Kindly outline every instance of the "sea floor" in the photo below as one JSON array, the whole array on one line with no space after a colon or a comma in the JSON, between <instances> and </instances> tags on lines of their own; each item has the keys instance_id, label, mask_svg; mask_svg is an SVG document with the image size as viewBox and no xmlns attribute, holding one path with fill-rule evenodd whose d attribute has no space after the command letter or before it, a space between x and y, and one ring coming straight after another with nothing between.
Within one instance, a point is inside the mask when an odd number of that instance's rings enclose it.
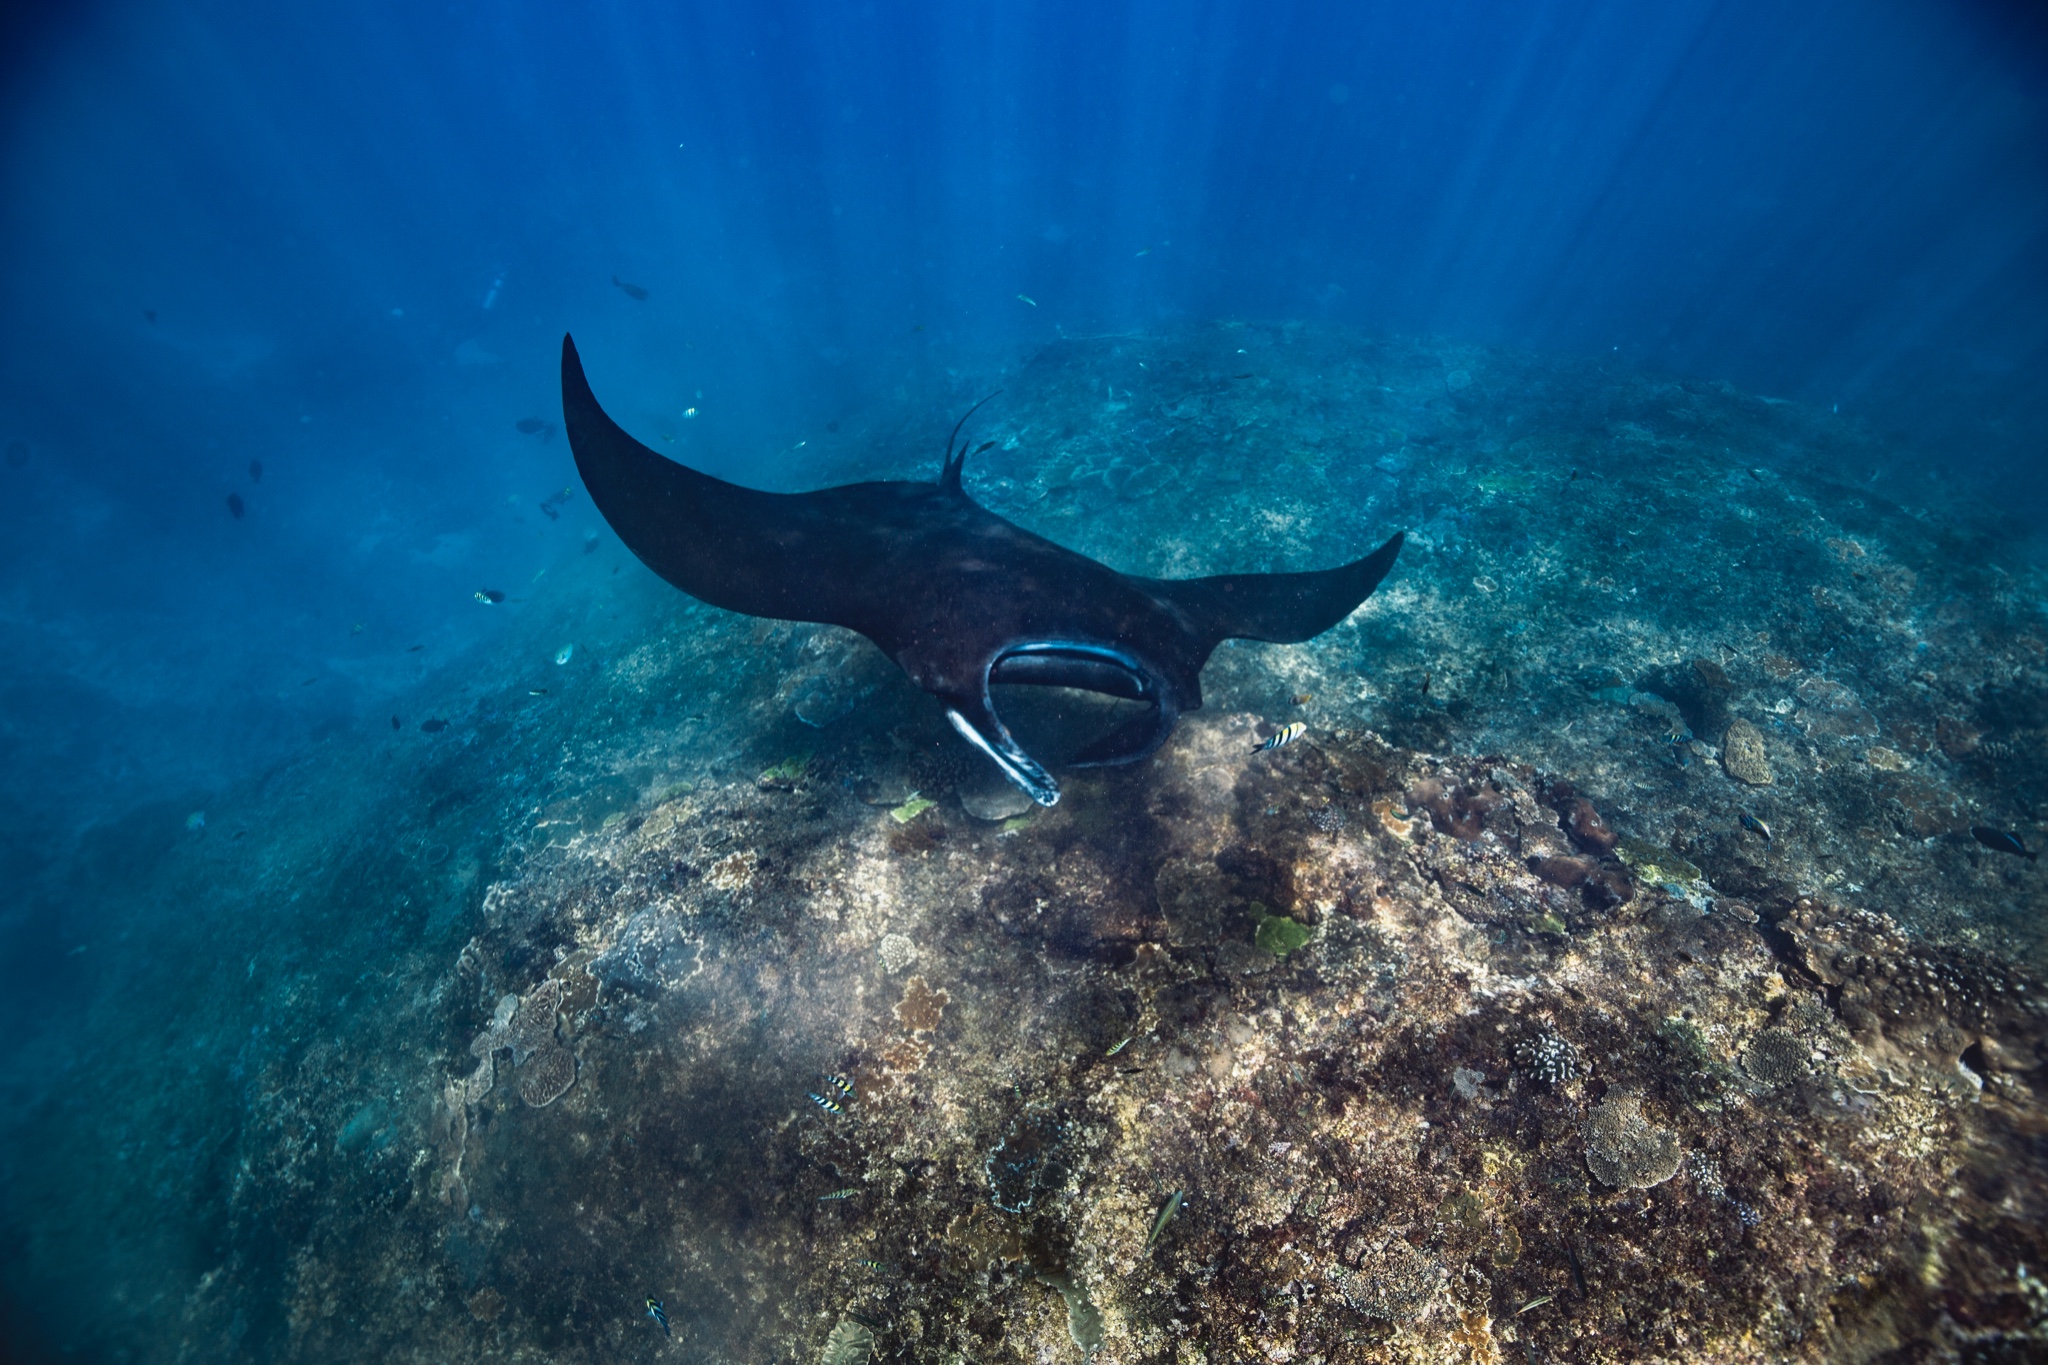
<instances>
[{"instance_id":1,"label":"sea floor","mask_svg":"<svg viewBox=\"0 0 2048 1365\"><path fill-rule=\"evenodd\" d=\"M60 883L92 1010L20 1042L0 1083L5 1273L51 1355L106 1361L1208 1361L2018 1361L2048 1354L2048 872L1972 838L1972 825L2048 843L2048 587L1992 511L1943 486L1902 484L1900 455L1835 414L1620 365L1248 323L1058 343L1006 378L967 487L997 512L1126 570L1168 575L1328 565L1408 530L1394 575L1351 620L1306 646L1225 645L1203 675L1207 701L1146 764L1067 774L1053 810L1018 800L875 649L845 632L738 619L673 594L606 537L512 601L505 642L435 679L386 726L332 739L243 787L135 812L88 833ZM1009 705L1037 752L1073 748L1109 722L1101 705L1021 696ZM836 446L836 477L931 477L936 454L867 451L857 422ZM1302 741L1254 755L1260 737L1299 719Z\"/></svg>"}]
</instances>

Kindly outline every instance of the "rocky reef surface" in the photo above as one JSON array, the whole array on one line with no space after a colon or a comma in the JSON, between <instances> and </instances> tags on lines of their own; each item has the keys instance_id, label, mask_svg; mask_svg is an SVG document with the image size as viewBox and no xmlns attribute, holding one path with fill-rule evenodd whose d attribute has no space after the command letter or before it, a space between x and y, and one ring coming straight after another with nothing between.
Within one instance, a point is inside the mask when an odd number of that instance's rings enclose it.
<instances>
[{"instance_id":1,"label":"rocky reef surface","mask_svg":"<svg viewBox=\"0 0 2048 1365\"><path fill-rule=\"evenodd\" d=\"M867 644L838 632L725 617L647 584L608 541L515 617L502 661L439 680L415 705L447 726L342 738L260 783L212 798L201 830L155 810L102 832L63 891L84 906L133 905L93 942L106 963L92 1017L25 1052L6 1082L9 1276L49 1305L51 1346L116 1360L1349 1361L2025 1360L2048 1352L2048 1041L2039 872L1970 836L1977 824L2039 843L2048 685L2039 575L2002 557L1994 520L1886 492L1882 445L1827 413L1623 369L1296 327L1237 326L1059 344L1022 369L970 486L999 512L1132 571L1177 574L1328 563L1400 525L1413 537L1395 576L1349 623L1304 647L1225 646L1204 677L1209 701L1148 764L1064 775L1059 807L1020 803ZM1112 704L1026 694L1005 703L1033 747L1058 753L1112 723ZM1292 719L1307 737L1270 753L1253 746Z\"/></svg>"}]
</instances>

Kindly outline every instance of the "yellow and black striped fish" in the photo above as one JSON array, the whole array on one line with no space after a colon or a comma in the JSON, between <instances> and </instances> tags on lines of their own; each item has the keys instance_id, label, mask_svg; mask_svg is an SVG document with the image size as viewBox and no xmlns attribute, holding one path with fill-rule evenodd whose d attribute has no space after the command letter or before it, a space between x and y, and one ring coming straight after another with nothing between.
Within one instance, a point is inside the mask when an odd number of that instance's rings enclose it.
<instances>
[{"instance_id":1,"label":"yellow and black striped fish","mask_svg":"<svg viewBox=\"0 0 2048 1365\"><path fill-rule=\"evenodd\" d=\"M1274 750L1292 743L1305 735L1307 728L1303 722L1289 722L1261 743L1255 746L1252 752L1256 753Z\"/></svg>"},{"instance_id":2,"label":"yellow and black striped fish","mask_svg":"<svg viewBox=\"0 0 2048 1365\"><path fill-rule=\"evenodd\" d=\"M826 1112L835 1115L843 1115L844 1109L839 1103L827 1097L808 1091L808 1098Z\"/></svg>"},{"instance_id":3,"label":"yellow and black striped fish","mask_svg":"<svg viewBox=\"0 0 2048 1365\"><path fill-rule=\"evenodd\" d=\"M847 1099L852 1099L855 1095L854 1087L848 1079L838 1074L828 1074L825 1079Z\"/></svg>"}]
</instances>

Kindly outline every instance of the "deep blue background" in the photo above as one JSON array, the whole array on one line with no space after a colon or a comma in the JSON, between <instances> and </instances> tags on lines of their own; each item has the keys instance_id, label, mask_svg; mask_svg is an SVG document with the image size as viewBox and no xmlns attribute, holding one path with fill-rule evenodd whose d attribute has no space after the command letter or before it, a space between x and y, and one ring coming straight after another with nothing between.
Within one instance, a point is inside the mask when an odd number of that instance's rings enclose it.
<instances>
[{"instance_id":1,"label":"deep blue background","mask_svg":"<svg viewBox=\"0 0 2048 1365\"><path fill-rule=\"evenodd\" d=\"M2048 407L2048 95L2029 13L1929 0L1806 3L537 5L110 4L11 11L0 147L0 443L25 442L28 464L0 469L0 815L42 843L98 809L223 781L318 730L372 713L423 669L494 627L470 592L523 583L589 521L587 505L550 524L533 504L572 479L565 444L515 432L516 417L554 417L554 346L573 327L614 410L639 432L672 427L696 462L763 483L798 476L776 456L838 416L915 403L918 377L988 368L1056 335L1232 316L1314 317L1481 342L1611 353L1824 405L1903 434L1938 478L1984 481L2039 525ZM901 414L938 432L946 411Z\"/></svg>"}]
</instances>

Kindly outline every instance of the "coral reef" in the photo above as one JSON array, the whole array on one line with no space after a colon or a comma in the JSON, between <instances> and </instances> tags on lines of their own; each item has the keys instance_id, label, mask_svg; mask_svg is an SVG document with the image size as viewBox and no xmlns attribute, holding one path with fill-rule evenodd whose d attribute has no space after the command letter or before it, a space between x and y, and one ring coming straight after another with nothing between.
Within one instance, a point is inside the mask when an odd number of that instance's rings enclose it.
<instances>
[{"instance_id":1,"label":"coral reef","mask_svg":"<svg viewBox=\"0 0 2048 1365\"><path fill-rule=\"evenodd\" d=\"M29 1257L110 1359L258 1361L548 1359L1119 1361L2025 1360L2048 1344L2042 892L2032 864L1974 843L1971 822L2041 837L2048 661L2032 603L2048 596L1960 512L1910 514L1835 474L1860 447L1845 424L1718 386L1496 352L1249 325L1056 344L1027 366L972 480L998 510L1138 573L1193 573L1334 559L1368 519L1413 530L1399 574L1350 622L1308 646L1225 645L1203 678L1209 704L1142 766L1073 772L1055 809L993 800L980 762L876 654L832 631L731 619L611 575L610 550L564 567L566 600L520 644L550 681L438 682L448 731L336 744L260 787L207 800L209 828L257 830L242 846L190 840L121 891L204 908L128 958L119 1028L80 1036L59 1097L11 1118ZM1114 712L1039 699L1009 712L1070 752ZM1303 740L1248 761L1259 726L1300 717ZM1742 725L1768 757L1768 786L1743 778ZM650 1293L669 1305L672 1349L641 1308ZM571 622L588 622L571 662L551 663Z\"/></svg>"},{"instance_id":2,"label":"coral reef","mask_svg":"<svg viewBox=\"0 0 2048 1365\"><path fill-rule=\"evenodd\" d=\"M1586 1124L1586 1159L1589 1168L1602 1183L1617 1189L1646 1189L1661 1184L1676 1174L1683 1154L1675 1134L1652 1125L1644 1118L1640 1096L1612 1094L1593 1108Z\"/></svg>"},{"instance_id":3,"label":"coral reef","mask_svg":"<svg viewBox=\"0 0 2048 1365\"><path fill-rule=\"evenodd\" d=\"M575 1057L568 1049L551 1044L538 1051L519 1071L519 1091L524 1102L534 1107L544 1107L554 1102L573 1085L576 1077Z\"/></svg>"},{"instance_id":4,"label":"coral reef","mask_svg":"<svg viewBox=\"0 0 2048 1365\"><path fill-rule=\"evenodd\" d=\"M1751 721L1737 718L1728 726L1722 738L1721 764L1729 776L1747 785L1760 787L1772 785L1774 778L1765 750L1763 735Z\"/></svg>"}]
</instances>

